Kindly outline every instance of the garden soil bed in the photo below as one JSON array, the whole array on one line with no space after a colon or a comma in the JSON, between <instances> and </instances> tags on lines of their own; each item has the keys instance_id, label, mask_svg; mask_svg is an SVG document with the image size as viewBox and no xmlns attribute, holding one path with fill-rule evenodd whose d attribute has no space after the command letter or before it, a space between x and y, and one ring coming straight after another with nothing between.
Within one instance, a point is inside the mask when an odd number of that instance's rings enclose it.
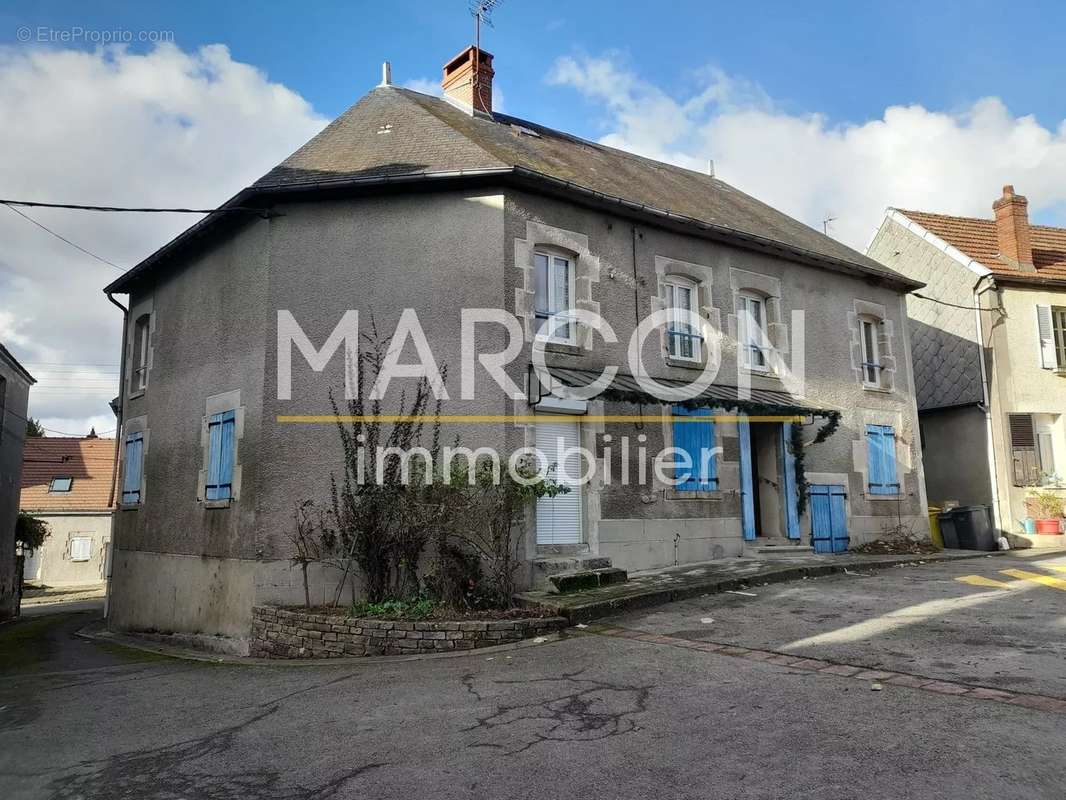
<instances>
[{"instance_id":1,"label":"garden soil bed","mask_svg":"<svg viewBox=\"0 0 1066 800\"><path fill-rule=\"evenodd\" d=\"M469 612L469 616L450 612L446 620L432 616L417 620L351 617L332 609L289 609L267 606L254 607L249 655L253 657L283 659L322 658L385 655L404 655L469 650L511 643L556 632L569 624L565 618L552 616L541 610L520 609L492 612Z\"/></svg>"}]
</instances>

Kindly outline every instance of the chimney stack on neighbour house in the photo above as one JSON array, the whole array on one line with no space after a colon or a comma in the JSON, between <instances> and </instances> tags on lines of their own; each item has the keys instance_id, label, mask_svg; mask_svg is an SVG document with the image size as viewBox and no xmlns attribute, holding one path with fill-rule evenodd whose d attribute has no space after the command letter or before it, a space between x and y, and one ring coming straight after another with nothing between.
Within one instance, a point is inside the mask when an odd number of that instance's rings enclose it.
<instances>
[{"instance_id":1,"label":"chimney stack on neighbour house","mask_svg":"<svg viewBox=\"0 0 1066 800\"><path fill-rule=\"evenodd\" d=\"M492 115L492 82L494 74L491 54L474 46L469 46L447 63L443 69L442 88L446 97L476 111Z\"/></svg>"},{"instance_id":2,"label":"chimney stack on neighbour house","mask_svg":"<svg viewBox=\"0 0 1066 800\"><path fill-rule=\"evenodd\" d=\"M1013 267L1026 271L1035 271L1033 260L1027 209L1027 199L1023 196L1015 194L1013 185L1005 185L1003 189L1003 196L993 204L998 247L1000 255Z\"/></svg>"}]
</instances>

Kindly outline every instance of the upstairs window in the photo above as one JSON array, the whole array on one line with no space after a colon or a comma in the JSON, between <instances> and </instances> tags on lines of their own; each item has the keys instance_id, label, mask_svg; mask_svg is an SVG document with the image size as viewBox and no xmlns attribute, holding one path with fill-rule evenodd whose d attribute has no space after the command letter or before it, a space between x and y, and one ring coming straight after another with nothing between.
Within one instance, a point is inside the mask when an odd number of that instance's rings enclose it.
<instances>
[{"instance_id":1,"label":"upstairs window","mask_svg":"<svg viewBox=\"0 0 1066 800\"><path fill-rule=\"evenodd\" d=\"M132 388L133 392L142 391L147 387L148 360L150 329L150 314L146 313L138 317L134 324L132 362Z\"/></svg>"},{"instance_id":2,"label":"upstairs window","mask_svg":"<svg viewBox=\"0 0 1066 800\"><path fill-rule=\"evenodd\" d=\"M537 250L534 254L535 278L535 316L537 320L538 334L554 341L573 343L575 334L573 321L566 321L572 308L572 299L574 295L574 261L570 256L554 252ZM547 327L548 320L558 315L552 328ZM548 330L552 331L549 337Z\"/></svg>"},{"instance_id":3,"label":"upstairs window","mask_svg":"<svg viewBox=\"0 0 1066 800\"><path fill-rule=\"evenodd\" d=\"M764 344L766 340L765 328L766 312L765 299L751 294L743 294L739 296L738 320L738 344L742 366L753 370L764 371L768 369L766 348Z\"/></svg>"},{"instance_id":4,"label":"upstairs window","mask_svg":"<svg viewBox=\"0 0 1066 800\"><path fill-rule=\"evenodd\" d=\"M228 500L232 498L232 485L235 450L235 412L231 410L213 415L208 420L208 447L209 445L207 480L205 487L207 501Z\"/></svg>"},{"instance_id":5,"label":"upstairs window","mask_svg":"<svg viewBox=\"0 0 1066 800\"><path fill-rule=\"evenodd\" d=\"M125 454L122 505L135 505L141 502L141 492L143 465L143 432L137 431L127 435L125 443Z\"/></svg>"},{"instance_id":6,"label":"upstairs window","mask_svg":"<svg viewBox=\"0 0 1066 800\"><path fill-rule=\"evenodd\" d=\"M860 335L862 350L862 373L864 386L872 388L882 388L882 367L880 359L880 346L879 341L880 321L872 319L860 319Z\"/></svg>"},{"instance_id":7,"label":"upstairs window","mask_svg":"<svg viewBox=\"0 0 1066 800\"><path fill-rule=\"evenodd\" d=\"M73 477L65 476L58 476L52 478L49 485L48 493L61 493L70 492L72 488Z\"/></svg>"},{"instance_id":8,"label":"upstairs window","mask_svg":"<svg viewBox=\"0 0 1066 800\"><path fill-rule=\"evenodd\" d=\"M665 303L669 317L667 331L669 356L680 360L697 361L701 360L701 346L702 338L697 330L689 324L693 315L698 313L698 288L696 283L680 278L670 278L665 283Z\"/></svg>"}]
</instances>

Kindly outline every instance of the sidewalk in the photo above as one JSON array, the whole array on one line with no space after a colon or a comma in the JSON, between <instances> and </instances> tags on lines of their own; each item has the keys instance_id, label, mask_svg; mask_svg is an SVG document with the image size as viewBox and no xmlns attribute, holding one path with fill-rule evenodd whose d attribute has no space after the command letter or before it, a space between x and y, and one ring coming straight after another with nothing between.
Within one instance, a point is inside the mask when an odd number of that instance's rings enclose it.
<instances>
[{"instance_id":1,"label":"sidewalk","mask_svg":"<svg viewBox=\"0 0 1066 800\"><path fill-rule=\"evenodd\" d=\"M960 550L945 550L935 554L911 555L817 554L773 555L762 558L737 558L658 569L630 574L628 582L570 594L561 595L542 591L519 593L516 598L522 605L547 608L575 624L627 611L724 591L743 591L753 586L849 572L858 572L909 564L919 564L997 556L999 552Z\"/></svg>"},{"instance_id":2,"label":"sidewalk","mask_svg":"<svg viewBox=\"0 0 1066 800\"><path fill-rule=\"evenodd\" d=\"M28 588L24 590L21 604L23 608L61 603L67 603L103 599L106 595L106 583L69 586L50 586L43 588Z\"/></svg>"}]
</instances>

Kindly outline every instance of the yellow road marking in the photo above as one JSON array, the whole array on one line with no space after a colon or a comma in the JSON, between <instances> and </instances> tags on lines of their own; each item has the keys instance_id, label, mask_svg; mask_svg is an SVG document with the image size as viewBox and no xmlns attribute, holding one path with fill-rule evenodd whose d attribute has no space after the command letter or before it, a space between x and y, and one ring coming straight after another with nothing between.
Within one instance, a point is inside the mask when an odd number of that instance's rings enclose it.
<instances>
[{"instance_id":1,"label":"yellow road marking","mask_svg":"<svg viewBox=\"0 0 1066 800\"><path fill-rule=\"evenodd\" d=\"M1041 568L1049 569L1055 571L1062 572L1066 573L1066 564L1040 564Z\"/></svg>"},{"instance_id":2,"label":"yellow road marking","mask_svg":"<svg viewBox=\"0 0 1066 800\"><path fill-rule=\"evenodd\" d=\"M1054 577L1047 576L1016 569L1000 570L1001 573L1022 580L1037 583L1061 590L1066 592L1066 580Z\"/></svg>"},{"instance_id":3,"label":"yellow road marking","mask_svg":"<svg viewBox=\"0 0 1066 800\"><path fill-rule=\"evenodd\" d=\"M971 585L1004 589L1008 589L1015 588L1017 584L1008 583L977 575L970 575L955 578L957 581Z\"/></svg>"}]
</instances>

